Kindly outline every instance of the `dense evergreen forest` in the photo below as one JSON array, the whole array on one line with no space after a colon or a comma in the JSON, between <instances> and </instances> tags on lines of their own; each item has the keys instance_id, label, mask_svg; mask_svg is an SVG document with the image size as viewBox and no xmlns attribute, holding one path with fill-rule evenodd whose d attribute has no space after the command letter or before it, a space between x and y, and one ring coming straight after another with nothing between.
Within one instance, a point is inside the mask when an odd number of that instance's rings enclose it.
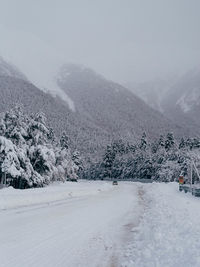
<instances>
[{"instance_id":1,"label":"dense evergreen forest","mask_svg":"<svg viewBox=\"0 0 200 267\"><path fill-rule=\"evenodd\" d=\"M31 116L24 114L23 110L19 105L9 111L1 114L0 121L0 172L1 184L11 185L16 188L25 189L23 188L40 187L46 185L54 181L62 181L80 178L89 179L120 179L124 180L141 179L148 179L166 182L177 180L180 174L185 176L187 180L190 169L191 161L199 162L200 154L200 142L199 138L187 139L182 138L180 141L176 141L172 133L167 133L166 136L161 135L158 139L153 142L149 143L146 133L143 133L140 141L132 144L121 139L115 140L108 144L102 156L95 162L88 162L84 158L77 150L73 151L70 145L71 142L65 131L60 138L56 137L52 128L48 127L45 115L41 113L32 114Z\"/></svg>"},{"instance_id":2,"label":"dense evergreen forest","mask_svg":"<svg viewBox=\"0 0 200 267\"><path fill-rule=\"evenodd\" d=\"M116 140L108 145L102 158L100 161L90 165L90 168L87 169L85 173L85 178L96 179L120 179L124 180L141 179L150 179L156 181L168 182L177 180L180 175L184 175L186 182L189 178L191 163L193 161L197 164L197 169L200 158L200 141L198 138L188 139L181 138L181 141L176 141L172 133L167 133L166 136L161 135L160 138L149 144L146 134L144 132L139 143L131 144L122 140ZM195 180L197 174L195 172L193 176Z\"/></svg>"}]
</instances>

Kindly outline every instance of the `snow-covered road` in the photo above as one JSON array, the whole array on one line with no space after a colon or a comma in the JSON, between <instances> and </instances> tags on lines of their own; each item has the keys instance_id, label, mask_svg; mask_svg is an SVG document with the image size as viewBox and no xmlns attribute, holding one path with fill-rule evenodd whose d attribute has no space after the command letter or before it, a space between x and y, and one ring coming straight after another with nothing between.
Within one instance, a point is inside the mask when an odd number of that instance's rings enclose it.
<instances>
[{"instance_id":1,"label":"snow-covered road","mask_svg":"<svg viewBox=\"0 0 200 267\"><path fill-rule=\"evenodd\" d=\"M26 266L33 267L52 267L72 267L117 266L119 263L119 259L122 246L126 244L126 237L128 241L129 230L133 225L132 223L137 224L140 213L139 206L138 187L128 184L122 183L118 186L110 186L108 191L100 185L99 194L82 195L53 202L27 206L3 210L0 213L0 267L22 267Z\"/></svg>"},{"instance_id":2,"label":"snow-covered road","mask_svg":"<svg viewBox=\"0 0 200 267\"><path fill-rule=\"evenodd\" d=\"M53 185L45 188L23 191L6 188L0 192L0 267L95 267L117 267L121 266L132 267L200 267L200 199L184 193L179 193L177 183L165 184L146 184L121 182L117 187L105 182L80 182L76 184L69 183Z\"/></svg>"}]
</instances>

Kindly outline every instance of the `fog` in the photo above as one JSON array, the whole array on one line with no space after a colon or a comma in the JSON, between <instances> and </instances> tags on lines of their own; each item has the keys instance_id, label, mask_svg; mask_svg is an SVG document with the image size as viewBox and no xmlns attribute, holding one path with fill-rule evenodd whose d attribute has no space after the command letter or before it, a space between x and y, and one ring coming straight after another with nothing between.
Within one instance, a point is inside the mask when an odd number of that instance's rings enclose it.
<instances>
[{"instance_id":1,"label":"fog","mask_svg":"<svg viewBox=\"0 0 200 267\"><path fill-rule=\"evenodd\" d=\"M123 83L132 81L141 82L167 76L173 74L181 74L200 63L200 36L199 32L200 22L199 12L200 8L200 1L196 0L98 0L0 0L0 55L17 65L30 79L39 81L45 85L49 75L54 75L58 67L65 62L70 62L87 65L110 79Z\"/></svg>"}]
</instances>

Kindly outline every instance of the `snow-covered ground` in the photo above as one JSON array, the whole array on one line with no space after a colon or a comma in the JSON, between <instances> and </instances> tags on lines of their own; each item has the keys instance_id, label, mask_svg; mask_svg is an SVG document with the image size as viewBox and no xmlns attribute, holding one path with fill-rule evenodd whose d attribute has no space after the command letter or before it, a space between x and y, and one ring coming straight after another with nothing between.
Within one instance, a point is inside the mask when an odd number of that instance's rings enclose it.
<instances>
[{"instance_id":1,"label":"snow-covered ground","mask_svg":"<svg viewBox=\"0 0 200 267\"><path fill-rule=\"evenodd\" d=\"M142 196L143 212L140 222L137 227L133 227L131 236L125 252L122 266L153 267L180 267L184 266L189 267L200 267L200 199L195 197L190 194L181 193L179 192L177 183L165 184L155 184L143 185L143 194Z\"/></svg>"},{"instance_id":2,"label":"snow-covered ground","mask_svg":"<svg viewBox=\"0 0 200 267\"><path fill-rule=\"evenodd\" d=\"M199 209L200 199L178 191L177 183L165 184L148 184L121 182L117 187L105 182L86 182L82 181L77 183L57 183L46 188L25 190L4 189L0 191L0 267L22 267L26 266L35 267L79 267L116 267L120 266L137 267L163 267L200 266L200 216Z\"/></svg>"},{"instance_id":3,"label":"snow-covered ground","mask_svg":"<svg viewBox=\"0 0 200 267\"><path fill-rule=\"evenodd\" d=\"M56 182L48 186L48 187L32 189L22 190L17 190L12 187L5 188L0 191L0 210L4 210L6 209L24 207L32 205L39 205L48 204L61 201L65 201L70 198L77 197L92 195L98 194L102 191L106 191L112 189L111 183L102 182L96 181L98 182L93 182L79 181L78 183L70 182L63 183L61 182Z\"/></svg>"}]
</instances>

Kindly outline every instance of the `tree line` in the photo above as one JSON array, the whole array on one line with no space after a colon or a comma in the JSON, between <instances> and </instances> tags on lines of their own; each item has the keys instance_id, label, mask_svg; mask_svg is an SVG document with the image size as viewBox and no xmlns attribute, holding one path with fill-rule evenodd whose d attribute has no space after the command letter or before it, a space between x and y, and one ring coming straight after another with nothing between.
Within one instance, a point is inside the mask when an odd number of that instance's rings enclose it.
<instances>
[{"instance_id":1,"label":"tree line","mask_svg":"<svg viewBox=\"0 0 200 267\"><path fill-rule=\"evenodd\" d=\"M84 157L76 150L72 149L71 142L67 134L64 131L60 138L56 137L52 128L48 126L45 115L41 112L30 115L25 114L22 107L16 105L16 107L0 115L0 184L7 184L20 189L35 187L41 187L55 181L62 181L71 180L79 178L90 179L120 179L124 180L141 179L150 179L156 181L170 182L178 179L180 175L184 175L186 182L189 178L191 161L195 162L198 169L200 161L200 138L188 138L177 141L174 137L172 133L167 133L166 136L161 135L160 137L152 142L148 141L146 133L143 134L138 142L133 143L127 142L121 139L112 141L105 149L104 153L94 162L87 162L87 164L83 164Z\"/></svg>"},{"instance_id":2,"label":"tree line","mask_svg":"<svg viewBox=\"0 0 200 267\"><path fill-rule=\"evenodd\" d=\"M156 181L168 182L177 180L180 175L184 175L186 182L189 178L190 174L191 161L194 161L199 168L200 160L200 138L183 138L179 141L175 140L173 133L167 133L166 136L161 135L160 137L152 142L148 142L146 134L144 132L140 140L134 144L131 144L122 140L115 140L108 145L102 157L99 161L92 164L85 171L83 176L87 179L120 179L124 180L141 179L150 179ZM197 178L196 173L192 176Z\"/></svg>"}]
</instances>

